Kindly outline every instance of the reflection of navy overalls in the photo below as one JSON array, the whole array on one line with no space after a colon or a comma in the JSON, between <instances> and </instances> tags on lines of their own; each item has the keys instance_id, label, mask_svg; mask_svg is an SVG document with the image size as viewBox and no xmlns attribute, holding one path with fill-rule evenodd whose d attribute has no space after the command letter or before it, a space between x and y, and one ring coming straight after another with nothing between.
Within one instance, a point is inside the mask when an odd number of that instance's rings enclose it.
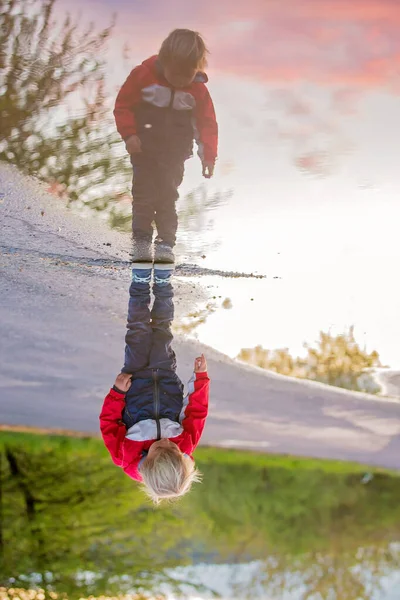
<instances>
[{"instance_id":1,"label":"reflection of navy overalls","mask_svg":"<svg viewBox=\"0 0 400 600\"><path fill-rule=\"evenodd\" d=\"M196 102L192 94L174 89L165 81L161 65L157 59L153 67L156 78L153 84L141 90L141 101L134 108L137 134L141 141L141 152L130 156L134 174L132 189L133 202L132 207L132 226L135 239L151 239L153 234L152 222L155 221L157 229L157 239L174 247L178 222L176 210L176 203L179 196L178 189L182 182L185 162L193 153L194 121ZM202 73L198 73L194 81L205 83L208 78ZM156 83L160 77L162 82Z\"/></svg>"},{"instance_id":2,"label":"reflection of navy overalls","mask_svg":"<svg viewBox=\"0 0 400 600\"><path fill-rule=\"evenodd\" d=\"M171 346L173 338L171 331L171 324L174 316L173 289L169 279L170 271L163 271L155 268L154 275L153 291L155 299L150 313L150 269L133 270L132 282L130 288L125 354L125 362L122 372L132 374L132 383L125 399L126 403L122 418L128 430L136 423L151 420L156 423L156 429L149 439L161 439L161 418L178 424L183 402L183 385L176 373L176 358ZM142 423L145 432L147 423Z\"/></svg>"}]
</instances>

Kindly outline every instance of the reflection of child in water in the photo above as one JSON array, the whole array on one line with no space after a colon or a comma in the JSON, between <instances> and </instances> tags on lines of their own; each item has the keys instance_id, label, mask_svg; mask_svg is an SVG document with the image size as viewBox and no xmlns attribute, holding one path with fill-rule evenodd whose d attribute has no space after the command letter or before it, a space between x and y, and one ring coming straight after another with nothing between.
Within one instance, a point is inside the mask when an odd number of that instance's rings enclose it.
<instances>
[{"instance_id":1,"label":"reflection of child in water","mask_svg":"<svg viewBox=\"0 0 400 600\"><path fill-rule=\"evenodd\" d=\"M187 397L183 397L183 385L176 373L176 358L171 346L172 340L171 326L174 311L171 265L155 265L153 286L154 304L150 312L150 286L152 269L149 264L134 264L129 303L124 366L113 387L105 398L100 417L100 426L104 442L115 464L123 468L130 477L144 483L145 490L156 504L163 498L176 498L188 492L192 483L200 480L200 475L195 467L192 454L200 439L207 415L209 382L206 359L203 355L195 360L194 375L190 381Z\"/></svg>"},{"instance_id":2,"label":"reflection of child in water","mask_svg":"<svg viewBox=\"0 0 400 600\"><path fill-rule=\"evenodd\" d=\"M154 251L156 262L174 262L173 248L175 244L177 225L176 202L178 198L178 190L183 178L185 161L192 155L194 137L196 140L205 178L212 177L217 154L218 130L213 104L206 85L208 79L203 70L206 66L207 48L199 33L185 29L176 29L164 40L158 54L146 60L140 65L134 68L121 88L116 100L114 114L118 131L125 142L126 148L130 156L133 169L133 216L132 225L134 238L133 261L147 261ZM157 228L157 236L152 247L153 220Z\"/></svg>"}]
</instances>

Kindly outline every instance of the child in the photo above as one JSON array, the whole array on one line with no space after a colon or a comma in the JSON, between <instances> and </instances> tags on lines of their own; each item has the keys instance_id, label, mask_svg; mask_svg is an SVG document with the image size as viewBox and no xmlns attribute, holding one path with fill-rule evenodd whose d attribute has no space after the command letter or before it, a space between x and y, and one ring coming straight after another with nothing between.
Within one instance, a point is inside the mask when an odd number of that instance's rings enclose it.
<instances>
[{"instance_id":1,"label":"child","mask_svg":"<svg viewBox=\"0 0 400 600\"><path fill-rule=\"evenodd\" d=\"M163 498L176 498L188 492L193 482L200 481L200 475L194 465L192 454L200 439L207 418L209 381L205 356L196 359L193 377L189 383L189 394L183 399L183 385L176 373L176 358L171 346L172 340L171 326L174 310L171 280L172 270L169 265L154 265L153 293L155 297L153 307L150 313L150 292L151 270L148 264L136 264L132 270L125 353L125 364L114 385L105 399L100 417L100 427L104 441L115 464L123 468L129 476L144 483L145 490L156 504Z\"/></svg>"},{"instance_id":2,"label":"child","mask_svg":"<svg viewBox=\"0 0 400 600\"><path fill-rule=\"evenodd\" d=\"M152 261L153 220L156 224L157 232L154 248L154 258L156 262L174 263L173 248L175 244L177 225L176 202L179 196L177 191L183 179L185 160L193 154L193 138L196 140L205 178L212 177L217 154L218 131L213 104L205 83L209 80L203 70L207 64L206 57L208 51L202 38L197 32L178 28L165 39L158 54L144 61L141 65L134 68L121 88L117 97L114 112L117 128L126 145L126 149L130 156L134 174L132 192L133 261Z\"/></svg>"}]
</instances>

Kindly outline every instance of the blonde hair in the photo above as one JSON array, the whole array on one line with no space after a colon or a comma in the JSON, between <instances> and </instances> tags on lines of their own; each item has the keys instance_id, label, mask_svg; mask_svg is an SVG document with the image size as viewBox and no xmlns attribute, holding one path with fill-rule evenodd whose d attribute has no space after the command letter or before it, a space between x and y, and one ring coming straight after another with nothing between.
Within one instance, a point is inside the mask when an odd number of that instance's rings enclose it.
<instances>
[{"instance_id":1,"label":"blonde hair","mask_svg":"<svg viewBox=\"0 0 400 600\"><path fill-rule=\"evenodd\" d=\"M186 456L180 451L177 452L175 448L160 448L155 456L147 456L140 467L140 471L143 481L143 488L145 492L155 504L159 504L163 499L167 499L171 500L185 495L190 489L193 483L201 481L201 475L195 467L194 463L191 458Z\"/></svg>"},{"instance_id":2,"label":"blonde hair","mask_svg":"<svg viewBox=\"0 0 400 600\"><path fill-rule=\"evenodd\" d=\"M203 70L207 65L207 55L209 52L202 37L198 32L187 29L174 29L162 43L158 56L162 65L169 65L175 63L184 70Z\"/></svg>"}]
</instances>

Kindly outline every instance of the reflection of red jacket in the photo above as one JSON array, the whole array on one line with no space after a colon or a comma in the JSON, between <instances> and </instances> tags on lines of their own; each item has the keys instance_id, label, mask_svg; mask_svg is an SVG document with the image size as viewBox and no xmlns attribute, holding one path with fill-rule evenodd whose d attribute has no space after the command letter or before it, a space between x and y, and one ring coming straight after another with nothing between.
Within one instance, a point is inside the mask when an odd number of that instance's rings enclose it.
<instances>
[{"instance_id":1,"label":"reflection of red jacket","mask_svg":"<svg viewBox=\"0 0 400 600\"><path fill-rule=\"evenodd\" d=\"M127 431L122 419L122 414L125 404L125 395L111 389L105 399L100 416L100 428L104 442L115 464L123 468L125 473L135 480L142 481L138 468L143 452L148 450L155 440L138 441L127 438ZM183 429L182 433L170 440L177 444L181 451L187 454L192 458L192 454L198 444L204 428L208 410L209 379L207 373L197 373L191 383L187 399L187 403L181 425Z\"/></svg>"},{"instance_id":2,"label":"reflection of red jacket","mask_svg":"<svg viewBox=\"0 0 400 600\"><path fill-rule=\"evenodd\" d=\"M207 74L199 72L194 80L187 88L173 89L164 76L157 56L153 56L132 70L119 92L115 104L114 114L118 132L125 141L132 135L138 135L142 142L142 150L145 154L157 152L161 148L169 154L181 153L183 158L190 156L193 139L196 139L199 149L199 156L204 162L214 163L217 156L218 130L213 103L205 83L208 81Z\"/></svg>"}]
</instances>

